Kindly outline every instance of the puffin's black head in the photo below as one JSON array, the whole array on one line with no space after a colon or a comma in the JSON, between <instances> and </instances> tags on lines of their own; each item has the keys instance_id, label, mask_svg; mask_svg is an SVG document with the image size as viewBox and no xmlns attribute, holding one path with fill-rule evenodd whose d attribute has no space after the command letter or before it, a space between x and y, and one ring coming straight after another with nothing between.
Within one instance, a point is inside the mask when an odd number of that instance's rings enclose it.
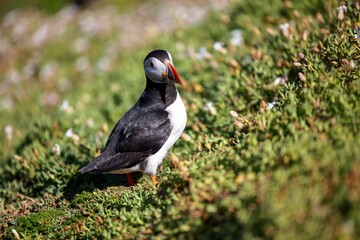
<instances>
[{"instance_id":1,"label":"puffin's black head","mask_svg":"<svg viewBox=\"0 0 360 240\"><path fill-rule=\"evenodd\" d=\"M178 84L183 85L179 75L173 65L171 54L165 50L154 50L147 55L144 61L144 68L146 76L152 81L158 83L168 83L169 81L173 81Z\"/></svg>"}]
</instances>

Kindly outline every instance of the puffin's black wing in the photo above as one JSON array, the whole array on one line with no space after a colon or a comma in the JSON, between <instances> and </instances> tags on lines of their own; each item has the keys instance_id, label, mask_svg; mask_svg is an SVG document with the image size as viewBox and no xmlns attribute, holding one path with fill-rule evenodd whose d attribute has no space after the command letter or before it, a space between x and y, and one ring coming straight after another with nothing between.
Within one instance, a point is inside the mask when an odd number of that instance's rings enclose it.
<instances>
[{"instance_id":1,"label":"puffin's black wing","mask_svg":"<svg viewBox=\"0 0 360 240\"><path fill-rule=\"evenodd\" d=\"M128 168L137 164L144 160L149 156L156 153L163 145L169 137L171 130L170 121L168 118L168 112L163 109L145 109L139 110L135 105L134 108L127 112L114 128L110 135L103 153L86 166L78 171L82 172L80 173L91 172L99 173L112 171L118 169Z\"/></svg>"}]
</instances>

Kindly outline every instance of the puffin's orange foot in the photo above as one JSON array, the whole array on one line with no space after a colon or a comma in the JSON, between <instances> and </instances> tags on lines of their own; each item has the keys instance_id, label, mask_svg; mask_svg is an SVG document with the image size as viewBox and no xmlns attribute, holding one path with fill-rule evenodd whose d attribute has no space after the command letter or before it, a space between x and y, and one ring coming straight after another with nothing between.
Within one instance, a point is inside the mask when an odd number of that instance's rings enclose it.
<instances>
[{"instance_id":1,"label":"puffin's orange foot","mask_svg":"<svg viewBox=\"0 0 360 240\"><path fill-rule=\"evenodd\" d=\"M154 187L156 187L157 183L156 175L150 175L150 177L152 181Z\"/></svg>"},{"instance_id":2,"label":"puffin's orange foot","mask_svg":"<svg viewBox=\"0 0 360 240\"><path fill-rule=\"evenodd\" d=\"M135 186L136 185L131 173L127 173L127 179L130 186Z\"/></svg>"}]
</instances>

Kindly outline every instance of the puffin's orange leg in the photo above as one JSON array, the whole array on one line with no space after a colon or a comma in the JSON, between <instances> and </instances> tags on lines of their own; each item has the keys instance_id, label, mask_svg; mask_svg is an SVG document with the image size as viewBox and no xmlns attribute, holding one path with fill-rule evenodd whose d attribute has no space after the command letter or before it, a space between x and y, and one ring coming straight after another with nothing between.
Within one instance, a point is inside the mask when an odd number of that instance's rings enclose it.
<instances>
[{"instance_id":1,"label":"puffin's orange leg","mask_svg":"<svg viewBox=\"0 0 360 240\"><path fill-rule=\"evenodd\" d=\"M150 177L152 181L154 187L156 187L157 183L156 175L151 175Z\"/></svg>"},{"instance_id":2,"label":"puffin's orange leg","mask_svg":"<svg viewBox=\"0 0 360 240\"><path fill-rule=\"evenodd\" d=\"M127 179L130 186L135 186L136 185L133 178L131 173L127 173Z\"/></svg>"}]
</instances>

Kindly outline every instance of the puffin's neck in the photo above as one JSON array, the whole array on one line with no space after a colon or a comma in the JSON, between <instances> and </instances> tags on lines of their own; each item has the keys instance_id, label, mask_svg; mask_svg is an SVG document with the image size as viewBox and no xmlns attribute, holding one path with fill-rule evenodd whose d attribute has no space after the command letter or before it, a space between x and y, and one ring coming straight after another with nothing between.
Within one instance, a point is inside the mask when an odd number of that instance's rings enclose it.
<instances>
[{"instance_id":1,"label":"puffin's neck","mask_svg":"<svg viewBox=\"0 0 360 240\"><path fill-rule=\"evenodd\" d=\"M146 78L146 86L145 90L147 94L151 95L151 98L156 99L161 99L163 103L167 106L173 103L176 99L177 95L177 91L174 82L162 83L156 83L152 81L147 77Z\"/></svg>"}]
</instances>

